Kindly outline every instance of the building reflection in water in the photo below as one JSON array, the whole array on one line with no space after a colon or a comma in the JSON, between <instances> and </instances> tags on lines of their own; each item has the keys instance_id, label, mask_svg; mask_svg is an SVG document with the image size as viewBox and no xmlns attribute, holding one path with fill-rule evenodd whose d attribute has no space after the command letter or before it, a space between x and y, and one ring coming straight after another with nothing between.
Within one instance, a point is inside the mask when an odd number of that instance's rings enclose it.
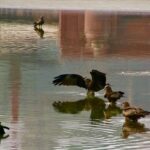
<instances>
[{"instance_id":1,"label":"building reflection in water","mask_svg":"<svg viewBox=\"0 0 150 150\"><path fill-rule=\"evenodd\" d=\"M11 97L12 119L12 123L10 131L11 131L11 144L12 142L11 147L13 149L17 149L15 150L19 149L19 143L20 141L18 133L19 125L18 123L19 119L18 121L19 115L19 104L20 88L21 77L20 64L20 60L17 60L20 58L14 57L13 58L10 63L10 75Z\"/></svg>"},{"instance_id":2,"label":"building reflection in water","mask_svg":"<svg viewBox=\"0 0 150 150\"><path fill-rule=\"evenodd\" d=\"M74 56L82 56L82 51L84 48L85 43L84 30L84 12L82 11L77 12L75 11L60 11L59 16L59 21L60 39L60 46L62 57L67 55Z\"/></svg>"},{"instance_id":3,"label":"building reflection in water","mask_svg":"<svg viewBox=\"0 0 150 150\"><path fill-rule=\"evenodd\" d=\"M86 49L87 51L91 51L93 56L94 57L98 55L108 55L106 54L110 52L109 51L111 46L111 39L113 39L116 33L117 18L116 15L99 14L99 12L97 12L85 11L85 22L84 26L85 26L84 30L86 39Z\"/></svg>"},{"instance_id":4,"label":"building reflection in water","mask_svg":"<svg viewBox=\"0 0 150 150\"><path fill-rule=\"evenodd\" d=\"M139 15L135 14L135 15L112 14L108 14L90 11L77 11L79 12L71 11L60 11L59 18L60 40L60 45L61 49L62 57L69 57L67 56L76 57L100 57L112 55L118 55L118 54L122 57L149 57L149 51L150 47L149 38L150 34L149 27L150 20L149 16Z\"/></svg>"},{"instance_id":5,"label":"building reflection in water","mask_svg":"<svg viewBox=\"0 0 150 150\"><path fill-rule=\"evenodd\" d=\"M46 20L46 24L59 24L59 40L62 57L76 57L74 58L83 57L103 57L107 56L118 55L122 57L149 57L149 53L150 45L149 41L150 31L149 29L150 19L149 15L139 14L130 14L108 13L102 13L94 11L70 11L64 10L60 11L44 10L38 10L14 9L0 8L0 18L5 18L9 19L13 18L19 19L23 18L32 21L40 16L44 16Z\"/></svg>"}]
</instances>

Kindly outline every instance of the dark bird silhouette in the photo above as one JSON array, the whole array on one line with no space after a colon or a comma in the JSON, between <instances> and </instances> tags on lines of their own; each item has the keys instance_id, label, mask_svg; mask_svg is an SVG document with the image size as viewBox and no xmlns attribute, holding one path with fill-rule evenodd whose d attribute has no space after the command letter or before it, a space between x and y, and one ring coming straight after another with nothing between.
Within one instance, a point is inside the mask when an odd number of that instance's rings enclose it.
<instances>
[{"instance_id":1,"label":"dark bird silhouette","mask_svg":"<svg viewBox=\"0 0 150 150\"><path fill-rule=\"evenodd\" d=\"M5 134L5 130L3 129L8 129L9 131L9 128L5 126L1 125L1 121L0 123L0 135L4 135Z\"/></svg>"},{"instance_id":2,"label":"dark bird silhouette","mask_svg":"<svg viewBox=\"0 0 150 150\"><path fill-rule=\"evenodd\" d=\"M122 97L123 97L124 93L125 92L119 91L113 91L110 85L111 84L106 84L105 89L104 87L105 92L104 97L108 99L108 101L112 103L116 103L116 101Z\"/></svg>"},{"instance_id":3,"label":"dark bird silhouette","mask_svg":"<svg viewBox=\"0 0 150 150\"><path fill-rule=\"evenodd\" d=\"M42 28L42 24L43 25L45 21L44 22L44 17L42 16L38 21L34 22L34 27L40 26L38 27L41 28Z\"/></svg>"},{"instance_id":4,"label":"dark bird silhouette","mask_svg":"<svg viewBox=\"0 0 150 150\"><path fill-rule=\"evenodd\" d=\"M83 100L79 100L77 101L56 101L52 104L56 111L63 113L73 114L77 114L83 110L85 105L85 101Z\"/></svg>"},{"instance_id":5,"label":"dark bird silhouette","mask_svg":"<svg viewBox=\"0 0 150 150\"><path fill-rule=\"evenodd\" d=\"M96 70L92 70L90 73L92 77L92 79L85 78L80 75L76 74L63 74L58 76L54 78L53 83L55 85L57 85L76 86L83 88L85 88L87 91L87 96L94 96L94 92L95 92L99 91L103 89L106 83L106 77L105 73L100 72Z\"/></svg>"},{"instance_id":6,"label":"dark bird silhouette","mask_svg":"<svg viewBox=\"0 0 150 150\"><path fill-rule=\"evenodd\" d=\"M41 38L43 38L44 34L44 30L41 28L39 28L35 26L34 29L36 32L40 37Z\"/></svg>"},{"instance_id":7,"label":"dark bird silhouette","mask_svg":"<svg viewBox=\"0 0 150 150\"><path fill-rule=\"evenodd\" d=\"M143 118L147 115L150 115L150 112L148 111L146 111L141 108L135 107L131 107L129 103L127 101L123 103L123 116L124 116L126 121L131 121L136 122L139 120L137 119Z\"/></svg>"},{"instance_id":8,"label":"dark bird silhouette","mask_svg":"<svg viewBox=\"0 0 150 150\"><path fill-rule=\"evenodd\" d=\"M105 105L106 107L104 100L97 97L92 97L94 98L87 98L75 101L56 101L52 104L54 108L57 112L69 114L77 114L81 112L82 111L90 111L90 117L91 121L96 121L96 122L100 121L104 119L104 115Z\"/></svg>"}]
</instances>

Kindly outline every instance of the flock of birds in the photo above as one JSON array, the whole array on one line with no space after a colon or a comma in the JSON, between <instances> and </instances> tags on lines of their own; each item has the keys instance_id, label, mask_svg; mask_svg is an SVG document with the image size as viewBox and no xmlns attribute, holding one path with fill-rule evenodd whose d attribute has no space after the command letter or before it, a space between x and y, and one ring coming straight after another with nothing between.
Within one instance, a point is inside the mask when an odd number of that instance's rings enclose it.
<instances>
[{"instance_id":1,"label":"flock of birds","mask_svg":"<svg viewBox=\"0 0 150 150\"><path fill-rule=\"evenodd\" d=\"M117 101L118 100L124 96L124 92L120 91L113 91L109 83L106 83L106 74L97 70L93 70L89 73L91 74L91 79L84 77L78 74L62 74L54 78L53 83L55 85L60 85L73 86L77 86L83 88L87 90L87 97L93 97L95 96L95 92L97 92L103 89L104 89L105 93L104 94L104 98L106 98L110 103L115 104ZM126 121L138 122L139 119L144 117L150 114L150 112L148 111L146 111L141 108L130 106L129 102L126 101L122 103L122 113L125 118Z\"/></svg>"},{"instance_id":2,"label":"flock of birds","mask_svg":"<svg viewBox=\"0 0 150 150\"><path fill-rule=\"evenodd\" d=\"M110 85L111 84L106 83L106 74L97 70L92 70L90 73L92 78L90 79L77 74L63 74L58 76L53 80L53 84L55 85L59 85L76 86L84 88L87 90L87 96L95 96L95 92L97 92L103 89L105 90L104 98L105 98L111 103L116 103L117 100L123 97L124 93L125 92L119 91L113 91ZM141 118L147 116L145 115L149 115L150 113L149 111L146 111L141 108L129 106L131 105L127 101L123 103L123 115L125 118L125 120L130 120L136 122ZM42 38L43 36L44 32L42 29L42 25L45 23L43 15L39 20L34 22L34 27L35 31L40 32L41 36Z\"/></svg>"},{"instance_id":3,"label":"flock of birds","mask_svg":"<svg viewBox=\"0 0 150 150\"><path fill-rule=\"evenodd\" d=\"M97 105L96 109L102 109L102 110L99 111L103 111L103 108L104 107L97 108L102 105L103 106L103 103L98 103L101 101L97 101L96 97L95 96L95 92L97 92L101 90L105 90L104 97L105 98L106 98L110 104L107 109L104 112L106 118L111 114L107 113L112 110L118 110L115 112L119 113L118 112L120 113L120 108L115 105L117 101L118 100L123 97L124 97L124 92L122 91L113 91L110 84L106 82L106 74L97 70L93 70L89 73L91 74L91 79L82 76L78 74L62 74L54 78L53 83L55 85L77 86L87 90L87 98L94 97L95 97L95 102L97 102L93 105ZM121 112L125 118L125 122L123 126L123 131L126 138L128 136L128 132L125 131L133 132L138 130L141 132L145 131L144 125L139 123L138 121L140 118L144 118L145 116L150 115L150 111L146 111L141 108L133 106L130 106L129 102L127 101L126 101L122 103L122 108ZM76 102L66 102L60 103L62 102L55 102L52 106L57 107L64 110L64 106L71 106L70 109L75 111L77 110L72 109L72 106L76 105L81 110L84 105L82 103L86 104L85 103L86 99L84 100L80 100ZM34 29L41 38L43 38L44 34L44 29L43 31L42 27L45 22L43 15L39 20L34 22ZM0 126L4 134L4 130L5 126ZM129 126L128 126L130 123L130 129Z\"/></svg>"}]
</instances>

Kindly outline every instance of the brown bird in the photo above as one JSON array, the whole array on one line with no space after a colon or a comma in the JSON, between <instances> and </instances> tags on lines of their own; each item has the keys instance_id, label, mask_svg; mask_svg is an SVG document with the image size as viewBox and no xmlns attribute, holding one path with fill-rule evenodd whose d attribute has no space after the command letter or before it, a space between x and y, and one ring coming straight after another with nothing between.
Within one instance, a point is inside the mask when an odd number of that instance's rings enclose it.
<instances>
[{"instance_id":1,"label":"brown bird","mask_svg":"<svg viewBox=\"0 0 150 150\"><path fill-rule=\"evenodd\" d=\"M53 83L55 85L57 85L76 86L83 88L85 88L87 91L87 96L94 96L94 93L103 89L106 83L106 74L98 71L96 70L92 70L90 73L92 77L92 79L85 78L80 75L76 74L63 74L58 76L54 78Z\"/></svg>"},{"instance_id":2,"label":"brown bird","mask_svg":"<svg viewBox=\"0 0 150 150\"><path fill-rule=\"evenodd\" d=\"M45 21L44 22L44 17L42 16L38 21L34 22L34 27L40 26L38 27L41 28L42 28L42 24L43 25Z\"/></svg>"},{"instance_id":3,"label":"brown bird","mask_svg":"<svg viewBox=\"0 0 150 150\"><path fill-rule=\"evenodd\" d=\"M143 118L147 115L149 115L150 113L149 111L146 111L141 108L135 107L131 107L129 103L129 101L128 103L127 101L123 103L123 116L125 117L126 121L132 121L136 122L139 120L137 119Z\"/></svg>"},{"instance_id":4,"label":"brown bird","mask_svg":"<svg viewBox=\"0 0 150 150\"><path fill-rule=\"evenodd\" d=\"M113 91L110 85L111 84L106 84L104 88L105 92L104 97L108 99L108 101L112 103L116 103L116 101L122 97L123 97L124 93L125 92L119 91Z\"/></svg>"}]
</instances>

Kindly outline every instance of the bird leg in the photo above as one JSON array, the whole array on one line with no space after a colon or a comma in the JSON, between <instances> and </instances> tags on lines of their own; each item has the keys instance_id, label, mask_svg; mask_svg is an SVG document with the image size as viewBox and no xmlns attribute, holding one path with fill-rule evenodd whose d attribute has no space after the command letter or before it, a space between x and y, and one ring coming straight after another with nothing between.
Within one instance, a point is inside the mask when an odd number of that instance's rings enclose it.
<instances>
[{"instance_id":1,"label":"bird leg","mask_svg":"<svg viewBox=\"0 0 150 150\"><path fill-rule=\"evenodd\" d=\"M87 93L87 97L94 97L95 95L94 91L92 91L88 90Z\"/></svg>"}]
</instances>

